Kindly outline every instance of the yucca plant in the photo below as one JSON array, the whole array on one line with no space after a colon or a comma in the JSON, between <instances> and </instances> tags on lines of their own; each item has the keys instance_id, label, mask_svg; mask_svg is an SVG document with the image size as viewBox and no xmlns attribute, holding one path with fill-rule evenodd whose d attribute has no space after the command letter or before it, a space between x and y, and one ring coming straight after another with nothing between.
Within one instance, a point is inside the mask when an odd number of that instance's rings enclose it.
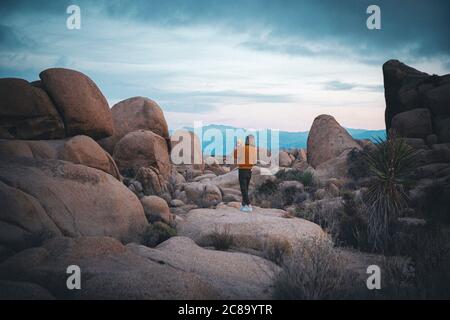
<instances>
[{"instance_id":1,"label":"yucca plant","mask_svg":"<svg viewBox=\"0 0 450 320\"><path fill-rule=\"evenodd\" d=\"M416 151L407 144L404 139L391 137L386 140L376 139L375 147L364 153L364 158L369 170L371 177L370 184L366 193L366 200L369 211L369 216L368 231L369 241L374 251L385 251L390 233L389 229L393 222L397 219L400 212L407 207L407 196L405 192L405 185L409 182L409 178L417 166L418 161Z\"/></svg>"}]
</instances>

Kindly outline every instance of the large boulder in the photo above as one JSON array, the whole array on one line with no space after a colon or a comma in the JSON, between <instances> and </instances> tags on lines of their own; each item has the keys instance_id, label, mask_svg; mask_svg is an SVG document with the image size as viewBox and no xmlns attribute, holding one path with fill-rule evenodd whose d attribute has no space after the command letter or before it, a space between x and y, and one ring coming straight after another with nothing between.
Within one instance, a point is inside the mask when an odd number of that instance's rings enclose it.
<instances>
[{"instance_id":1,"label":"large boulder","mask_svg":"<svg viewBox=\"0 0 450 320\"><path fill-rule=\"evenodd\" d=\"M432 134L432 125L430 113L428 109L424 108L418 108L396 114L392 119L390 131L390 135L394 134L401 137L408 138L418 138L425 139L428 135Z\"/></svg>"},{"instance_id":2,"label":"large boulder","mask_svg":"<svg viewBox=\"0 0 450 320\"><path fill-rule=\"evenodd\" d=\"M389 131L391 124L392 118L398 113L406 111L410 109L417 108L417 104L411 100L415 99L415 94L411 89L411 84L416 83L425 78L429 76L428 75L404 64L397 60L390 60L383 64L383 71L386 105L385 118L386 126L386 130ZM406 97L401 100L399 92L402 88ZM410 107L404 103L410 101L409 103ZM402 87L407 86L406 90Z\"/></svg>"},{"instance_id":3,"label":"large boulder","mask_svg":"<svg viewBox=\"0 0 450 320\"><path fill-rule=\"evenodd\" d=\"M0 155L32 158L37 159L56 159L68 161L76 164L80 164L101 170L112 175L120 180L120 173L112 157L106 152L90 137L81 135L63 140L0 140Z\"/></svg>"},{"instance_id":4,"label":"large boulder","mask_svg":"<svg viewBox=\"0 0 450 320\"><path fill-rule=\"evenodd\" d=\"M63 122L54 105L45 91L40 88L32 86L28 81L22 79L10 78L0 79L0 139L58 139L63 138L65 134Z\"/></svg>"},{"instance_id":5,"label":"large boulder","mask_svg":"<svg viewBox=\"0 0 450 320\"><path fill-rule=\"evenodd\" d=\"M448 118L436 120L435 123L435 129L437 136L438 141L442 143L449 143L450 141L450 117L448 117Z\"/></svg>"},{"instance_id":6,"label":"large boulder","mask_svg":"<svg viewBox=\"0 0 450 320\"><path fill-rule=\"evenodd\" d=\"M207 279L207 267L199 272L204 271L202 278L189 270L184 270L156 258L157 254L146 253L146 247L141 247L139 251L135 249L135 245L128 247L123 245L115 239L107 237L88 237L68 238L58 237L45 242L42 247L32 248L23 251L0 264L0 280L21 283L25 282L35 284L35 288L44 288L41 298L49 298L49 293L58 299L210 299L217 299L222 298L221 293L210 285ZM81 290L69 290L66 285L68 275L66 271L69 265L79 266L81 271ZM240 266L247 267L249 261L245 261L235 270L241 270ZM24 296L17 296L17 298L25 298L30 296L26 292ZM204 263L206 267L211 260L207 259Z\"/></svg>"},{"instance_id":7,"label":"large boulder","mask_svg":"<svg viewBox=\"0 0 450 320\"><path fill-rule=\"evenodd\" d=\"M446 117L450 117L450 83L448 83L432 89L426 92L425 105L429 108L433 115Z\"/></svg>"},{"instance_id":8,"label":"large boulder","mask_svg":"<svg viewBox=\"0 0 450 320\"><path fill-rule=\"evenodd\" d=\"M385 118L387 133L392 134L399 130L391 130L391 127L399 126L399 117L402 118L401 130L406 131L402 135L414 138L419 137L425 139L430 146L435 143L450 142L448 130L448 120L450 117L450 75L445 75L441 76L428 74L414 69L396 60L390 60L383 65L384 81L386 104ZM424 132L429 132L429 136L424 136ZM423 110L428 110L428 116Z\"/></svg>"},{"instance_id":9,"label":"large boulder","mask_svg":"<svg viewBox=\"0 0 450 320\"><path fill-rule=\"evenodd\" d=\"M135 175L141 167L156 167L163 178L168 178L171 168L167 144L165 139L151 131L145 130L138 130L127 134L117 143L114 149L113 157L121 172L130 175Z\"/></svg>"},{"instance_id":10,"label":"large boulder","mask_svg":"<svg viewBox=\"0 0 450 320\"><path fill-rule=\"evenodd\" d=\"M110 175L96 169L59 160L39 160L21 157L10 157L0 156L1 207L0 212L0 244L18 250L34 245L44 238L61 234L72 237L83 236L110 236L126 242L137 240L147 223L142 206L137 197L119 181Z\"/></svg>"},{"instance_id":11,"label":"large boulder","mask_svg":"<svg viewBox=\"0 0 450 320\"><path fill-rule=\"evenodd\" d=\"M157 168L151 166L149 167L141 167L136 174L136 180L142 185L143 189L145 195L157 195L162 196L166 195L169 191L169 182L162 176Z\"/></svg>"},{"instance_id":12,"label":"large boulder","mask_svg":"<svg viewBox=\"0 0 450 320\"><path fill-rule=\"evenodd\" d=\"M237 252L227 252L205 249L198 246L191 239L184 237L173 237L159 245L157 248L153 249L131 243L127 247L137 253L141 256L146 257L151 261L159 261L171 266L179 270L192 273L211 286L222 295L223 299L272 299L273 285L274 276L281 270L278 266L266 260L259 257Z\"/></svg>"},{"instance_id":13,"label":"large boulder","mask_svg":"<svg viewBox=\"0 0 450 320\"><path fill-rule=\"evenodd\" d=\"M239 188L238 171L239 170L232 170L231 172L218 176L210 180L210 184L211 183L218 187L223 188Z\"/></svg>"},{"instance_id":14,"label":"large boulder","mask_svg":"<svg viewBox=\"0 0 450 320\"><path fill-rule=\"evenodd\" d=\"M155 222L162 221L167 224L171 224L173 221L173 217L171 213L168 205L166 201L162 198L157 196L152 195L150 196L145 196L140 199L141 203L142 203L145 214L149 222L153 223Z\"/></svg>"},{"instance_id":15,"label":"large boulder","mask_svg":"<svg viewBox=\"0 0 450 320\"><path fill-rule=\"evenodd\" d=\"M208 182L204 183L198 182L191 182L193 183L188 183L184 185L184 190L186 194L188 201L192 202L201 207L207 208L216 205L222 201L222 194L220 189L215 185Z\"/></svg>"},{"instance_id":16,"label":"large boulder","mask_svg":"<svg viewBox=\"0 0 450 320\"><path fill-rule=\"evenodd\" d=\"M284 210L276 209L264 209L254 206L252 214L244 214L238 209L229 206L225 206L215 209L195 209L188 212L184 220L177 223L177 229L178 235L188 237L192 239L200 245L211 245L211 235L216 232L227 231L236 241L236 246L244 248L249 248L258 250L262 250L267 241L287 241L291 246L300 245L306 240L310 240L314 238L321 239L327 235L324 232L318 225L303 219L295 218L287 218L287 214Z\"/></svg>"},{"instance_id":17,"label":"large boulder","mask_svg":"<svg viewBox=\"0 0 450 320\"><path fill-rule=\"evenodd\" d=\"M113 123L111 113L106 99L97 86L89 77L78 71L61 68L52 68L43 71L39 74L43 86L55 104L64 121L67 136L72 136L82 134L90 136L96 139L107 137L113 134Z\"/></svg>"},{"instance_id":18,"label":"large boulder","mask_svg":"<svg viewBox=\"0 0 450 320\"><path fill-rule=\"evenodd\" d=\"M120 172L112 157L106 152L92 139L86 136L76 136L69 139L65 142L63 147L60 151L61 157L58 159L69 161L73 163L86 165L87 166L101 170L110 174L120 180Z\"/></svg>"},{"instance_id":19,"label":"large boulder","mask_svg":"<svg viewBox=\"0 0 450 320\"><path fill-rule=\"evenodd\" d=\"M308 163L315 168L321 164L340 155L345 151L356 149L361 150L360 146L350 135L331 115L321 115L316 117L309 132L307 143L308 152L307 153Z\"/></svg>"},{"instance_id":20,"label":"large boulder","mask_svg":"<svg viewBox=\"0 0 450 320\"><path fill-rule=\"evenodd\" d=\"M292 164L293 160L290 156L286 151L280 151L279 154L279 166L284 167L290 167Z\"/></svg>"},{"instance_id":21,"label":"large boulder","mask_svg":"<svg viewBox=\"0 0 450 320\"><path fill-rule=\"evenodd\" d=\"M156 102L146 97L134 97L119 102L112 107L111 111L114 124L114 133L110 138L102 139L99 143L112 155L117 142L130 132L141 130L151 131L167 140L169 137L168 127L162 110Z\"/></svg>"}]
</instances>

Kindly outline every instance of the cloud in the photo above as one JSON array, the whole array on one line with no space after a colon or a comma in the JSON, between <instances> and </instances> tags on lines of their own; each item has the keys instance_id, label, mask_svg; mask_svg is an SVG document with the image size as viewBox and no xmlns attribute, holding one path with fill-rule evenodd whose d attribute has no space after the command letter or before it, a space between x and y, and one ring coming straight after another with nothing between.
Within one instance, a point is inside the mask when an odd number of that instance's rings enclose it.
<instances>
[{"instance_id":1,"label":"cloud","mask_svg":"<svg viewBox=\"0 0 450 320\"><path fill-rule=\"evenodd\" d=\"M343 90L350 90L356 87L357 85L351 83L347 83L335 80L327 82L324 85L325 90L334 90L338 91Z\"/></svg>"},{"instance_id":2,"label":"cloud","mask_svg":"<svg viewBox=\"0 0 450 320\"><path fill-rule=\"evenodd\" d=\"M24 49L24 48L28 49L32 47L34 41L21 34L16 30L8 26L0 24L0 47L2 50L7 49L11 49L15 48L20 49Z\"/></svg>"},{"instance_id":3,"label":"cloud","mask_svg":"<svg viewBox=\"0 0 450 320\"><path fill-rule=\"evenodd\" d=\"M316 51L303 45L300 41L319 43L338 43L342 47L349 47L353 53L368 62L375 60L379 63L400 53L407 54L412 59L417 56L433 57L439 55L450 55L450 39L446 32L450 18L450 2L446 0L418 1L399 0L395 1L383 0L377 2L381 9L382 29L374 31L366 29L366 9L373 1L357 0L337 1L331 0L313 1L291 0L282 1L274 0L231 0L227 1L209 0L200 0L189 2L180 0L168 1L160 1L136 0L132 4L119 1L108 1L103 3L106 13L116 19L135 19L145 22L171 27L201 25L218 26L226 29L233 33L242 32L252 34L252 40L244 45L257 50L283 52L293 55L308 55L323 51L328 52L332 47L320 48ZM262 34L267 36L263 43L257 43ZM287 40L281 44L276 42L282 40Z\"/></svg>"},{"instance_id":4,"label":"cloud","mask_svg":"<svg viewBox=\"0 0 450 320\"><path fill-rule=\"evenodd\" d=\"M328 81L323 84L324 89L326 90L339 91L343 91L356 89L364 91L368 91L383 92L384 90L384 86L380 84L381 85L373 85L363 84L344 82L337 80L331 80L333 81Z\"/></svg>"}]
</instances>

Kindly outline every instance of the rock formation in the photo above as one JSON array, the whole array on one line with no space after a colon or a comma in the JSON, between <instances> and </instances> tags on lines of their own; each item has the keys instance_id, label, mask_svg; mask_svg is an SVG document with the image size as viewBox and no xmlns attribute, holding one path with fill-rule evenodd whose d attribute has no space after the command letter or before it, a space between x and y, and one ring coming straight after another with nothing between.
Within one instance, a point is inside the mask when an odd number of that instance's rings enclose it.
<instances>
[{"instance_id":1,"label":"rock formation","mask_svg":"<svg viewBox=\"0 0 450 320\"><path fill-rule=\"evenodd\" d=\"M59 139L65 137L63 120L57 111L55 106L45 91L32 85L27 81L22 79L8 78L0 79L0 139Z\"/></svg>"},{"instance_id":2,"label":"rock formation","mask_svg":"<svg viewBox=\"0 0 450 320\"><path fill-rule=\"evenodd\" d=\"M359 145L350 135L331 115L321 115L316 117L311 127L308 137L307 146L308 150L307 155L308 163L315 168L325 162L353 149L362 149Z\"/></svg>"},{"instance_id":3,"label":"rock formation","mask_svg":"<svg viewBox=\"0 0 450 320\"><path fill-rule=\"evenodd\" d=\"M79 164L98 169L110 174L119 180L121 179L119 171L114 161L109 154L102 149L92 138L82 135L62 140L0 140L0 155L8 156L23 157L38 159L55 159L67 161L77 164Z\"/></svg>"},{"instance_id":4,"label":"rock formation","mask_svg":"<svg viewBox=\"0 0 450 320\"><path fill-rule=\"evenodd\" d=\"M113 154L115 145L126 135L131 132L140 130L151 131L165 140L169 139L168 127L162 110L156 102L150 99L143 97L134 97L122 101L116 104L111 108L111 112L114 124L114 133L111 137L98 141L111 155Z\"/></svg>"},{"instance_id":5,"label":"rock formation","mask_svg":"<svg viewBox=\"0 0 450 320\"><path fill-rule=\"evenodd\" d=\"M439 76L435 75L430 75L412 68L396 60L389 60L383 66L386 107L385 118L387 133L396 135L407 138L418 138L422 139L429 144L438 143L450 143L450 75Z\"/></svg>"},{"instance_id":6,"label":"rock formation","mask_svg":"<svg viewBox=\"0 0 450 320\"><path fill-rule=\"evenodd\" d=\"M126 242L136 240L147 224L142 206L137 198L119 181L110 175L98 170L85 166L57 160L39 160L22 157L2 157L0 159L0 175L2 204L0 218L1 225L0 238L0 243L15 250L22 249L33 245L33 237L60 235L75 237L80 236L97 236L102 235L111 236Z\"/></svg>"},{"instance_id":7,"label":"rock formation","mask_svg":"<svg viewBox=\"0 0 450 320\"><path fill-rule=\"evenodd\" d=\"M139 130L128 133L117 143L114 149L113 157L121 172L128 174L126 175L134 176L141 167L156 167L164 179L168 178L171 166L169 156L166 140L160 136L150 131Z\"/></svg>"},{"instance_id":8,"label":"rock formation","mask_svg":"<svg viewBox=\"0 0 450 320\"><path fill-rule=\"evenodd\" d=\"M67 137L82 134L90 136L96 139L107 137L113 134L113 123L109 107L106 99L93 81L85 75L77 71L60 68L53 68L42 71L39 76L42 82L42 87L46 90L64 120Z\"/></svg>"},{"instance_id":9,"label":"rock formation","mask_svg":"<svg viewBox=\"0 0 450 320\"><path fill-rule=\"evenodd\" d=\"M271 240L288 241L292 246L300 244L305 241L313 239L320 239L325 237L325 233L318 225L302 219L294 218L289 219L285 217L286 212L279 209L266 209L254 207L254 212L249 215L244 215L236 208L229 206L222 206L216 209L198 209L189 211L185 219L177 225L178 234L192 239L197 243L201 245L210 245L210 236L213 231L222 231L225 227L229 233L239 241L238 246L260 250L262 250L265 242Z\"/></svg>"}]
</instances>

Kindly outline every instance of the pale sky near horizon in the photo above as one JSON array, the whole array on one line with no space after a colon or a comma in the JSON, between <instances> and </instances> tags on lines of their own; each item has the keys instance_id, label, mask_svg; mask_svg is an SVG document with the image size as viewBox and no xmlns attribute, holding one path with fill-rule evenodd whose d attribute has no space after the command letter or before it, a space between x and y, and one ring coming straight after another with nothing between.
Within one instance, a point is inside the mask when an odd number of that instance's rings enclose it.
<instances>
[{"instance_id":1,"label":"pale sky near horizon","mask_svg":"<svg viewBox=\"0 0 450 320\"><path fill-rule=\"evenodd\" d=\"M170 128L193 125L194 120L206 124L221 124L250 128L274 128L287 131L303 131L309 129L315 116L325 113L333 115L343 126L352 128L383 129L385 107L381 64L391 58L400 60L422 71L439 74L450 73L450 39L448 35L450 16L450 1L369 1L363 0L329 1L246 0L238 1L197 0L147 1L17 1L2 0L0 4L0 77L20 77L31 81L38 79L39 71L51 67L62 67L80 70L94 80L112 105L121 100L134 96L146 96L156 101L163 109ZM382 30L366 29L366 7L373 2L381 7ZM66 8L71 3L81 7L81 30L66 29Z\"/></svg>"}]
</instances>

